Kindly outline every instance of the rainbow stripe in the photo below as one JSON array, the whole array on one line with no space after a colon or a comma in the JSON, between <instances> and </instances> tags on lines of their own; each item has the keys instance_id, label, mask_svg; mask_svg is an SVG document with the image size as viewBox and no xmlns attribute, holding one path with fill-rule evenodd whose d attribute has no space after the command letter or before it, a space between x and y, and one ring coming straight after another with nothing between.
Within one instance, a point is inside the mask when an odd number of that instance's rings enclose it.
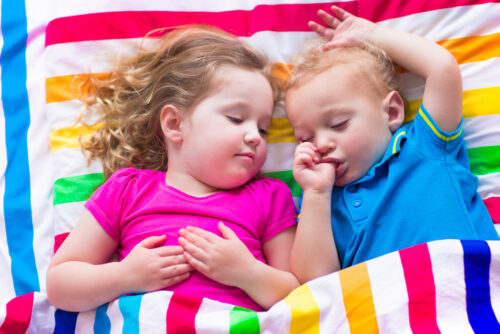
<instances>
[{"instance_id":1,"label":"rainbow stripe","mask_svg":"<svg viewBox=\"0 0 500 334\"><path fill-rule=\"evenodd\" d=\"M46 332L63 333L75 333L84 329L96 333L122 332L127 334L148 333L154 328L161 332L172 333L241 333L256 334L265 332L294 334L299 333L364 333L395 332L432 333L448 332L457 327L460 332L491 333L500 331L500 325L498 321L500 300L491 292L500 290L500 280L490 274L492 259L500 257L500 241L443 240L419 245L380 257L314 280L296 289L286 298L265 312L257 312L209 300L162 291L141 295L122 296L117 300L89 312L75 313L56 310L47 303L46 297L39 293L23 295L12 300L7 306L7 315L0 329L0 333L23 333L29 328L36 328L43 323ZM34 318L31 311L42 311L54 317L53 325L45 318L38 315Z\"/></svg>"}]
</instances>

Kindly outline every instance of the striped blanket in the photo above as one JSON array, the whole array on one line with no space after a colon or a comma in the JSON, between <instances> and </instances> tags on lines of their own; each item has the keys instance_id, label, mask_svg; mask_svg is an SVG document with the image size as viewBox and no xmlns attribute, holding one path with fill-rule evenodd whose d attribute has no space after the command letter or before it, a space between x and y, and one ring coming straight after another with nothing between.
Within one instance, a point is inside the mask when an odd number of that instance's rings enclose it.
<instances>
[{"instance_id":1,"label":"striped blanket","mask_svg":"<svg viewBox=\"0 0 500 334\"><path fill-rule=\"evenodd\" d=\"M248 334L269 333L399 333L500 333L500 325L497 319L500 315L500 242L446 240L424 244L389 254L314 280L300 287L266 312L255 312L206 299L195 298L164 291L140 295L123 296L92 311L80 313L73 313L57 310L48 303L44 295L37 292L23 295L12 300L7 305L7 314L0 333L109 333L212 333Z\"/></svg>"},{"instance_id":2,"label":"striped blanket","mask_svg":"<svg viewBox=\"0 0 500 334\"><path fill-rule=\"evenodd\" d=\"M496 318L500 305L499 243L444 241L429 243L388 255L308 283L266 312L256 313L208 300L198 300L165 292L123 297L91 312L76 314L55 310L45 298L45 273L54 251L73 227L82 211L84 202L104 180L99 162L87 166L79 147L78 137L89 134L101 125L87 126L76 123L82 108L77 89L89 72L106 76L116 58L133 54L147 32L156 28L193 23L204 23L217 26L249 42L285 70L292 57L313 34L307 27L307 20L317 20L316 10L329 8L332 2L321 0L178 0L120 1L84 0L63 1L1 0L1 39L1 109L0 126L4 131L0 144L0 185L2 210L0 214L0 333L49 332L171 332L244 333L421 332L426 331L461 332L500 332ZM479 191L495 223L500 223L500 11L500 1L474 0L421 1L417 0L342 0L335 3L353 13L392 28L419 34L444 46L456 57L463 75L464 133L472 172L479 177ZM282 107L278 106L268 138L268 157L263 169L266 175L286 181L296 199L301 193L291 174L293 152L296 143ZM421 101L423 81L412 74L405 72L403 92L409 107L407 121L413 118Z\"/></svg>"}]
</instances>

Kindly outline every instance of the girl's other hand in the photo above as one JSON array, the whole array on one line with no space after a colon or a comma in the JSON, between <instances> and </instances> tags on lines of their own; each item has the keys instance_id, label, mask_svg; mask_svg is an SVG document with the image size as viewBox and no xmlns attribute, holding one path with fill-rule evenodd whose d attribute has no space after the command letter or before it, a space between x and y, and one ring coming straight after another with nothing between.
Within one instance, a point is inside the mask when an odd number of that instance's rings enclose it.
<instances>
[{"instance_id":1,"label":"girl's other hand","mask_svg":"<svg viewBox=\"0 0 500 334\"><path fill-rule=\"evenodd\" d=\"M321 158L317 148L311 142L305 142L298 145L295 152L293 167L293 176L297 182L304 191L309 190L313 190L320 192L330 193L335 181L335 171L336 165L332 163L327 163L321 162Z\"/></svg>"},{"instance_id":2,"label":"girl's other hand","mask_svg":"<svg viewBox=\"0 0 500 334\"><path fill-rule=\"evenodd\" d=\"M357 17L342 9L336 6L332 6L331 9L335 16L332 15L322 10L318 10L318 16L326 23L328 27L325 27L313 21L308 22L309 27L319 35L327 39L329 41L324 44L323 49L325 50L337 47L348 46L354 46L359 45L365 42L370 42L370 37L374 29L376 29L377 25L370 21Z\"/></svg>"},{"instance_id":3,"label":"girl's other hand","mask_svg":"<svg viewBox=\"0 0 500 334\"><path fill-rule=\"evenodd\" d=\"M232 230L219 221L218 228L222 235L222 238L215 234L199 228L189 226L180 230L179 244L184 248L184 254L188 262L192 267L208 277L222 284L241 288L249 277L248 273L257 261L245 245Z\"/></svg>"},{"instance_id":4,"label":"girl's other hand","mask_svg":"<svg viewBox=\"0 0 500 334\"><path fill-rule=\"evenodd\" d=\"M187 262L183 254L184 250L179 246L162 246L166 239L166 235L161 236L152 236L145 239L136 245L131 251L120 263L124 271L124 279L129 281L128 288L129 292L138 293L159 290L178 283L188 278L193 268Z\"/></svg>"}]
</instances>

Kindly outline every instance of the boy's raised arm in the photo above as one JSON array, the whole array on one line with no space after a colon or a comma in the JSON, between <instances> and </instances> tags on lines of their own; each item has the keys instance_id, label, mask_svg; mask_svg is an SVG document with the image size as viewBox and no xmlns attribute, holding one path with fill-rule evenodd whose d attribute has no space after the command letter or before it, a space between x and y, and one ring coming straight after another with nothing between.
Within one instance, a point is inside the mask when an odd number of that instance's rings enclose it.
<instances>
[{"instance_id":1,"label":"boy's raised arm","mask_svg":"<svg viewBox=\"0 0 500 334\"><path fill-rule=\"evenodd\" d=\"M462 86L461 73L454 56L444 48L435 43L417 35L393 30L355 16L336 6L331 6L335 17L321 10L317 13L330 28L324 27L314 22L309 23L310 28L320 35L330 40L324 45L324 49L341 46L357 45L366 42L375 46L385 51L393 61L413 73L425 79L426 83L422 102L441 130L450 132L456 130L460 123L462 115Z\"/></svg>"}]
</instances>

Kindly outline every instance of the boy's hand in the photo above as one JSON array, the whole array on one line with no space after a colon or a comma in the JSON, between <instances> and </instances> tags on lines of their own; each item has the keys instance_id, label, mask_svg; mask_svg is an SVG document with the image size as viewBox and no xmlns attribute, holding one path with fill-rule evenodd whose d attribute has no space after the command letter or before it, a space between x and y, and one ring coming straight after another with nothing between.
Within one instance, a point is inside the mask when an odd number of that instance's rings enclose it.
<instances>
[{"instance_id":1,"label":"boy's hand","mask_svg":"<svg viewBox=\"0 0 500 334\"><path fill-rule=\"evenodd\" d=\"M161 236L152 236L145 239L136 245L126 257L120 263L125 270L123 278L129 280L129 292L146 292L158 290L178 283L188 278L190 273L193 269L187 262L183 254L184 250L179 246L161 246L166 239L165 235Z\"/></svg>"},{"instance_id":2,"label":"boy's hand","mask_svg":"<svg viewBox=\"0 0 500 334\"><path fill-rule=\"evenodd\" d=\"M318 192L327 193L331 192L335 179L335 171L336 165L332 163L321 162L321 157L316 147L311 142L305 142L298 145L295 152L293 167L293 176L303 190L314 190Z\"/></svg>"},{"instance_id":3,"label":"boy's hand","mask_svg":"<svg viewBox=\"0 0 500 334\"><path fill-rule=\"evenodd\" d=\"M309 27L319 35L329 40L323 47L324 50L330 49L335 47L344 46L354 46L362 44L364 42L369 42L370 35L377 26L372 22L355 16L336 6L331 7L333 13L337 16L337 18L322 10L318 10L318 15L328 26L328 28L311 21L308 23Z\"/></svg>"},{"instance_id":4,"label":"boy's hand","mask_svg":"<svg viewBox=\"0 0 500 334\"><path fill-rule=\"evenodd\" d=\"M233 231L221 222L219 222L218 227L222 235L222 238L211 232L198 228L190 226L179 231L180 237L179 242L185 251L185 257L192 267L208 277L222 284L232 286L241 287L248 278L248 273L257 260Z\"/></svg>"}]
</instances>

